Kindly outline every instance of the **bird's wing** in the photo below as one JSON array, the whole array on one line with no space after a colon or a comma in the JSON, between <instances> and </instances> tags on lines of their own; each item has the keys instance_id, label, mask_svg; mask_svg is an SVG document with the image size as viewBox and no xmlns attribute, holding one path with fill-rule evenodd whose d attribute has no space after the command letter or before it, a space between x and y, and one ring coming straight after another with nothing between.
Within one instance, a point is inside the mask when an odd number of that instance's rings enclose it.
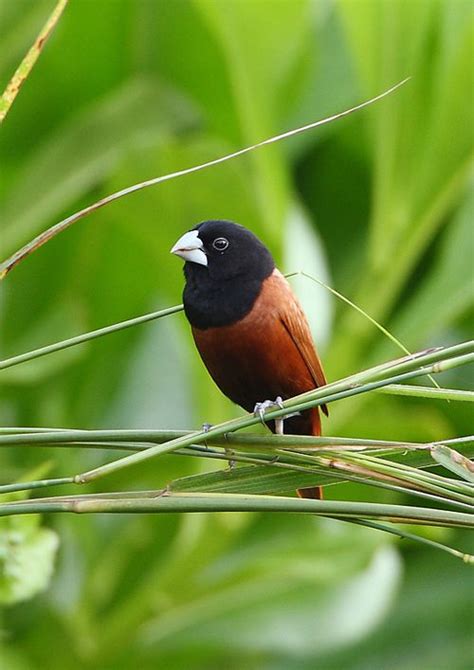
<instances>
[{"instance_id":1,"label":"bird's wing","mask_svg":"<svg viewBox=\"0 0 474 670\"><path fill-rule=\"evenodd\" d=\"M316 386L319 387L326 385L327 381L318 355L316 351L307 320L299 304L292 295L293 299L285 305L285 309L280 312L280 318L285 328L298 350L310 372ZM328 415L327 405L322 405L321 408L326 415Z\"/></svg>"}]
</instances>

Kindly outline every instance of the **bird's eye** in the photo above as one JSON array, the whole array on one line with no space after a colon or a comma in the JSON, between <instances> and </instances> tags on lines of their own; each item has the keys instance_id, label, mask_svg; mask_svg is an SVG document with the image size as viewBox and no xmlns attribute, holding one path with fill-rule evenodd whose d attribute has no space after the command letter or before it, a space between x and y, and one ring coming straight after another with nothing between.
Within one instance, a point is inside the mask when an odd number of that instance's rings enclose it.
<instances>
[{"instance_id":1,"label":"bird's eye","mask_svg":"<svg viewBox=\"0 0 474 670\"><path fill-rule=\"evenodd\" d=\"M219 237L214 240L212 244L213 248L217 250L218 251L224 251L229 246L229 242L226 238L222 237Z\"/></svg>"}]
</instances>

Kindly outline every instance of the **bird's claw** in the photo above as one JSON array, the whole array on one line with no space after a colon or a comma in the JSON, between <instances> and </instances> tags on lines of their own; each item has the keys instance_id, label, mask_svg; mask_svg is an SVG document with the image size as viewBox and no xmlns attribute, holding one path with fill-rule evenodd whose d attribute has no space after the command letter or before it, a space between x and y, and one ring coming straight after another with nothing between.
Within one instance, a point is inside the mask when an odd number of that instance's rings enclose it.
<instances>
[{"instance_id":1,"label":"bird's claw","mask_svg":"<svg viewBox=\"0 0 474 670\"><path fill-rule=\"evenodd\" d=\"M157 490L156 498L161 497L165 497L169 495L171 491L171 487L170 484L167 484L164 488L158 491Z\"/></svg>"},{"instance_id":2,"label":"bird's claw","mask_svg":"<svg viewBox=\"0 0 474 670\"><path fill-rule=\"evenodd\" d=\"M234 451L230 449L226 448L225 453L228 459L229 470L232 471L236 466L236 461L232 458L234 455Z\"/></svg>"},{"instance_id":3,"label":"bird's claw","mask_svg":"<svg viewBox=\"0 0 474 670\"><path fill-rule=\"evenodd\" d=\"M279 408L284 409L282 397L278 396L275 400L264 400L266 401L256 403L254 409L254 416L259 418L261 422L265 425L265 413L267 409L278 407Z\"/></svg>"},{"instance_id":4,"label":"bird's claw","mask_svg":"<svg viewBox=\"0 0 474 670\"><path fill-rule=\"evenodd\" d=\"M213 426L213 424L206 422L204 422L201 427L202 432L206 433L210 431L210 430ZM208 446L207 441L204 441L204 446L206 450L208 450Z\"/></svg>"}]
</instances>

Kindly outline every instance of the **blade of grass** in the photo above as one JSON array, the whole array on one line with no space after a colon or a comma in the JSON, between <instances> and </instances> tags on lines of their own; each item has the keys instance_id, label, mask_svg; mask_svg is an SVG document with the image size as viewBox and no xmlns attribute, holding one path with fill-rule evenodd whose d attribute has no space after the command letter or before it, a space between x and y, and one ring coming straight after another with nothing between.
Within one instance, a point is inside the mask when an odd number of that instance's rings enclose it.
<instances>
[{"instance_id":1,"label":"blade of grass","mask_svg":"<svg viewBox=\"0 0 474 670\"><path fill-rule=\"evenodd\" d=\"M212 492L219 491L242 493L280 493L311 485L322 485L342 483L348 481L375 486L421 497L442 504L454 504L465 509L470 507L449 498L450 490L443 491L443 497L420 491L404 479L404 471L400 467L401 473L399 479L392 479L393 483L386 483L389 478L372 471L354 471L350 466L338 471L331 470L334 462L332 457L327 467L323 459L305 458L303 454L296 454L283 450L243 455L233 450L231 458L237 462L250 463L257 467L214 472L182 478L169 484L169 490L180 491ZM195 445L177 450L174 454L229 461L229 447L223 447L221 451ZM28 490L44 486L74 483L73 478L64 478L56 481L38 482L24 482L19 490ZM147 444L120 442L113 445L129 450L136 451L148 448ZM10 491L10 485L0 486L0 493ZM91 446L109 446L108 443L98 442ZM340 458L346 458L346 453L336 454ZM466 485L466 493L473 494L470 488ZM68 445L81 446L79 442ZM442 482L450 483L445 477ZM280 468L287 469L286 474ZM90 448L92 443L85 444ZM280 469L277 473L274 468Z\"/></svg>"},{"instance_id":2,"label":"blade of grass","mask_svg":"<svg viewBox=\"0 0 474 670\"><path fill-rule=\"evenodd\" d=\"M410 371L380 380L381 375L380 366L307 393L284 402L283 409L276 409L266 413L266 419L273 419L287 414L289 408L299 411L312 407L373 390L381 386L401 381L429 373L439 372L474 360L474 353L442 361L442 355L439 351L426 353L415 360L405 361L390 366L391 373L408 368ZM85 483L154 456L172 451L177 448L187 446L192 443L200 443L217 436L256 424L260 420L252 414L211 427L208 431L198 431L187 437L177 438L164 444L156 445L145 451L124 457L100 467L77 475L76 479L78 483ZM473 343L465 343L449 349L473 349ZM426 362L426 360L433 360L432 364L413 370L421 361ZM367 381L374 378L379 380L362 384L362 379ZM330 392L340 388L339 392ZM445 357L447 350L443 350Z\"/></svg>"},{"instance_id":3,"label":"blade of grass","mask_svg":"<svg viewBox=\"0 0 474 670\"><path fill-rule=\"evenodd\" d=\"M257 493L261 494L276 493L285 493L303 487L352 482L415 496L442 505L451 505L463 510L472 511L472 505L458 500L448 491L442 491L442 494L415 486L406 480L387 477L376 472L349 467L335 469L332 462L327 464L323 462L318 466L305 459L298 459L293 455L285 461L285 454L279 454L280 460L271 460L266 465L252 468L239 468L229 471L221 471L189 476L174 481L169 484L169 490L183 492ZM286 472L276 471L282 467Z\"/></svg>"},{"instance_id":4,"label":"blade of grass","mask_svg":"<svg viewBox=\"0 0 474 670\"><path fill-rule=\"evenodd\" d=\"M393 526L389 526L372 521L362 520L353 520L352 523L368 527L397 536L403 539L407 539L419 543L447 552L469 564L474 562L474 555L462 552L451 547L429 539L422 536L411 533Z\"/></svg>"},{"instance_id":5,"label":"blade of grass","mask_svg":"<svg viewBox=\"0 0 474 670\"><path fill-rule=\"evenodd\" d=\"M410 397L417 397L431 399L436 399L466 402L474 402L474 392L464 390L440 388L437 384L437 388L431 388L422 386L410 385L399 385L393 384L377 390L378 393L382 393L390 395L396 395Z\"/></svg>"},{"instance_id":6,"label":"blade of grass","mask_svg":"<svg viewBox=\"0 0 474 670\"><path fill-rule=\"evenodd\" d=\"M88 332L21 354L0 361L0 370L9 368L16 365L75 346L86 343L91 340L105 336L116 332L183 311L183 305L177 305L159 311L153 312L112 324L108 326ZM295 272L284 275L287 277L295 276L301 274L310 278L323 286L359 311L364 314L384 332L387 332L389 337L394 338L387 331L364 312L341 294L325 284L305 273ZM411 355L409 351L400 344L401 348L409 355Z\"/></svg>"},{"instance_id":7,"label":"blade of grass","mask_svg":"<svg viewBox=\"0 0 474 670\"><path fill-rule=\"evenodd\" d=\"M172 314L182 310L182 305L179 305L121 322L59 342L52 344L42 348L0 361L0 369L6 368L62 349L82 343L94 338L158 318ZM441 348L409 356L404 359L400 359L371 368L363 373L358 373L349 377L345 381L353 380L355 382L359 382L367 372L385 371L394 366L399 370L412 369L411 362L419 360L421 356L427 357L424 362L430 362L442 359L444 354L453 356L461 353L474 351L473 342L466 342L453 347ZM324 386L326 390L334 388L335 383ZM399 367L405 362L405 367Z\"/></svg>"},{"instance_id":8,"label":"blade of grass","mask_svg":"<svg viewBox=\"0 0 474 670\"><path fill-rule=\"evenodd\" d=\"M474 515L460 512L421 507L358 502L330 501L282 497L220 494L203 494L166 493L153 498L104 498L99 494L85 496L67 496L0 504L0 516L7 516L16 514L69 512L80 513L142 513L199 512L243 512L247 511L312 513L322 516L336 516L340 518L376 518L394 523L420 523L426 525L456 526L470 528L474 527Z\"/></svg>"},{"instance_id":9,"label":"blade of grass","mask_svg":"<svg viewBox=\"0 0 474 670\"><path fill-rule=\"evenodd\" d=\"M29 255L58 234L85 216L118 199L143 189L166 181L202 170L235 158L260 148L307 131L317 127L347 116L384 98L406 83L410 79L407 77L382 93L349 109L326 118L316 121L267 139L232 153L207 162L148 180L139 183L123 189L112 194L75 213L43 232L0 264L0 281L20 262Z\"/></svg>"},{"instance_id":10,"label":"blade of grass","mask_svg":"<svg viewBox=\"0 0 474 670\"><path fill-rule=\"evenodd\" d=\"M304 468L297 465L301 460L301 454L294 455L287 445L288 441L297 443L290 446L301 449L301 436L269 436L226 435L222 445L216 439L213 448L194 445L175 450L174 454L229 461L229 443L232 444L232 460L264 467L253 471L232 471L232 477L227 473L215 472L184 478L185 491L189 481L192 490L214 490L215 485L228 484L231 478L233 484L243 476L249 474L248 493L277 493L312 485L323 485L341 483L348 480L366 484L380 486L379 482L368 477L354 476L349 467L342 473L314 466L315 461L307 460ZM189 435L191 431L150 431L111 431L56 431L51 435L40 430L39 433L7 435L0 436L0 446L35 446L119 449L138 452L148 449L150 445L176 436ZM298 471L299 479L295 479L292 485L284 485L284 477L271 475L269 479L268 465L276 465ZM15 490L28 490L48 486L74 483L74 477L43 482L24 482L19 486L15 484ZM352 450L354 439L340 438L322 438L303 436L308 441L320 440L339 443L339 451L331 456L331 463L336 457L345 459L344 443L349 442L348 448ZM409 447L416 450L423 449L427 454L424 461L417 463L418 467L427 467L433 462L428 453L433 443L423 445L398 443L397 448L406 452ZM142 437L144 432L153 442L135 442L125 441L131 436ZM78 435L83 436L89 432L96 437L86 442L75 441ZM469 438L454 438L446 443L466 445ZM387 453L387 448L382 453L386 456L393 453L393 442L372 441L385 446L390 445L392 450ZM383 485L384 488L410 493L410 489ZM318 446L317 454L327 455L328 445ZM10 485L0 485L0 494L10 491ZM110 433L117 435L122 439L113 442L109 441ZM249 449L260 449L265 446L264 452L250 453ZM258 482L263 472L265 483L263 488ZM467 454L474 454L474 450L467 445ZM63 439L64 433L68 436L65 441L57 442L58 438ZM28 437L33 437L34 441L29 442ZM439 497L437 502L444 502ZM315 454L311 451L305 454ZM244 454L239 452L243 448ZM283 446L284 450L277 448Z\"/></svg>"},{"instance_id":11,"label":"blade of grass","mask_svg":"<svg viewBox=\"0 0 474 670\"><path fill-rule=\"evenodd\" d=\"M151 444L160 444L169 440L194 434L192 430L169 430L127 429L95 430L67 429L22 429L0 428L0 447L16 446L48 445L53 447L55 443L64 446L81 443L92 442L99 444L114 441L118 444L125 442L139 442ZM400 448L404 450L413 449L429 449L431 444L386 441L382 440L367 440L363 438L353 438L283 435L272 435L235 434L231 433L206 441L209 445L225 447L243 447L247 446L256 447L277 448L281 447L303 449L354 446L358 448ZM448 444L450 440L442 443Z\"/></svg>"},{"instance_id":12,"label":"blade of grass","mask_svg":"<svg viewBox=\"0 0 474 670\"><path fill-rule=\"evenodd\" d=\"M401 477L413 478L422 484L423 482L430 483L435 486L439 485L447 489L467 495L472 502L474 491L473 485L461 480L447 477L431 471L426 468L420 469L404 462L387 460L379 457L375 458L369 454L343 454L344 459L354 462L364 463L369 467L378 467L382 472L384 468L388 474L391 471L398 472ZM431 454L431 449L426 453Z\"/></svg>"},{"instance_id":13,"label":"blade of grass","mask_svg":"<svg viewBox=\"0 0 474 670\"><path fill-rule=\"evenodd\" d=\"M28 482L19 482L14 484L4 485L0 485L0 495L14 492L31 490L74 483L73 477L65 477L61 478L47 479Z\"/></svg>"},{"instance_id":14,"label":"blade of grass","mask_svg":"<svg viewBox=\"0 0 474 670\"><path fill-rule=\"evenodd\" d=\"M182 311L183 305L177 305L172 307L161 310L123 321L58 342L0 361L0 370L8 368L33 359L39 358L48 354L84 343L93 339L157 319Z\"/></svg>"},{"instance_id":15,"label":"blade of grass","mask_svg":"<svg viewBox=\"0 0 474 670\"><path fill-rule=\"evenodd\" d=\"M3 122L22 86L30 74L48 39L52 33L62 14L67 4L68 0L59 0L51 14L28 52L20 64L3 93L0 99L0 124Z\"/></svg>"},{"instance_id":16,"label":"blade of grass","mask_svg":"<svg viewBox=\"0 0 474 670\"><path fill-rule=\"evenodd\" d=\"M252 464L252 467L242 467L230 470L222 470L180 478L170 483L165 490L175 492L265 494L279 494L310 486L333 485L350 482L371 486L410 495L443 505L450 504L461 509L472 509L469 505L448 498L405 486L403 482L391 483L381 478L373 478L347 470L329 472L327 468L297 465L293 463L287 463L270 458L250 458L235 454L234 461ZM71 477L54 480L43 480L11 485L0 486L0 494L15 491L27 491L49 486L59 486L75 483ZM190 456L196 456L224 461L228 461L229 455L212 451L198 452L192 448L187 448L174 453ZM158 495L161 491L155 491L153 495Z\"/></svg>"},{"instance_id":17,"label":"blade of grass","mask_svg":"<svg viewBox=\"0 0 474 670\"><path fill-rule=\"evenodd\" d=\"M0 370L7 368L84 343L88 341L144 323L183 311L183 305L177 305L168 308L115 323L105 327L91 331L21 354L0 361ZM339 292L307 273L298 271L286 274L286 277L301 275L310 279L324 287L363 315L411 358L412 355L397 338L363 310ZM437 382L429 376L434 385L439 389Z\"/></svg>"},{"instance_id":18,"label":"blade of grass","mask_svg":"<svg viewBox=\"0 0 474 670\"><path fill-rule=\"evenodd\" d=\"M17 427L0 427L0 447L19 446L83 447L116 444L118 448L130 448L134 445L138 448L147 448L152 444L160 444L168 440L193 434L191 430L164 430L132 429L90 430L55 428ZM269 434L265 435L253 434L230 433L205 441L211 446L226 448L230 447L242 449L255 448L275 449L279 448L305 450L358 450L397 451L426 451L438 444L449 445L468 445L474 443L474 435L452 438L438 442L423 443L330 436L311 436L279 435Z\"/></svg>"},{"instance_id":19,"label":"blade of grass","mask_svg":"<svg viewBox=\"0 0 474 670\"><path fill-rule=\"evenodd\" d=\"M418 469L404 463L393 463L382 458L373 456L369 454L342 454L347 461L363 463L380 467L387 468L387 472L391 469L395 468L401 471L402 470L411 475L416 477L421 481L429 481L443 485L457 487L456 490L467 492L472 495L474 491L470 485L456 479L450 479L432 472L422 472Z\"/></svg>"},{"instance_id":20,"label":"blade of grass","mask_svg":"<svg viewBox=\"0 0 474 670\"><path fill-rule=\"evenodd\" d=\"M428 374L439 373L474 362L474 353L470 353L443 360L414 369L403 359L400 364L385 366L379 366L351 376L333 384L322 387L317 391L311 391L287 401L285 407L300 411L351 396L369 392L390 384L397 383ZM322 394L327 393L340 385L347 384L348 380L352 380L348 386L339 392L334 392L327 396L325 400L318 401ZM384 378L384 372L399 373L392 377ZM271 410L272 418L277 417L277 410ZM306 398L312 399L305 403ZM407 369L409 372L400 372ZM284 411L280 410L282 416Z\"/></svg>"},{"instance_id":21,"label":"blade of grass","mask_svg":"<svg viewBox=\"0 0 474 670\"><path fill-rule=\"evenodd\" d=\"M432 473L424 472L398 464L391 464L381 459L374 459L370 461L359 459L351 459L346 455L330 458L318 457L320 463L345 471L353 471L374 479L386 479L395 483L399 486L410 489L414 488L457 501L472 507L474 502L473 490L467 487L457 486L447 479L438 476Z\"/></svg>"},{"instance_id":22,"label":"blade of grass","mask_svg":"<svg viewBox=\"0 0 474 670\"><path fill-rule=\"evenodd\" d=\"M295 276L300 275L310 280L329 291L339 299L354 309L371 323L386 337L406 354L410 356L412 354L399 339L395 337L392 333L364 310L342 294L322 281L307 272L299 271L286 276ZM440 388L438 384L433 377L429 375L430 380L436 388Z\"/></svg>"},{"instance_id":23,"label":"blade of grass","mask_svg":"<svg viewBox=\"0 0 474 670\"><path fill-rule=\"evenodd\" d=\"M447 469L453 472L465 480L474 483L474 463L458 452L443 445L432 447L431 454L435 461Z\"/></svg>"},{"instance_id":24,"label":"blade of grass","mask_svg":"<svg viewBox=\"0 0 474 670\"><path fill-rule=\"evenodd\" d=\"M297 454L293 452L290 457L293 462L312 464L331 470L340 471L365 478L367 483L373 483L373 480L388 481L399 487L403 487L410 490L417 489L437 495L443 496L472 506L474 501L473 496L474 492L472 487L462 482L441 477L432 473L413 468L403 463L392 463L381 458L365 457L361 454L356 455L343 452L329 455ZM280 457L286 453L280 450L276 452Z\"/></svg>"}]
</instances>

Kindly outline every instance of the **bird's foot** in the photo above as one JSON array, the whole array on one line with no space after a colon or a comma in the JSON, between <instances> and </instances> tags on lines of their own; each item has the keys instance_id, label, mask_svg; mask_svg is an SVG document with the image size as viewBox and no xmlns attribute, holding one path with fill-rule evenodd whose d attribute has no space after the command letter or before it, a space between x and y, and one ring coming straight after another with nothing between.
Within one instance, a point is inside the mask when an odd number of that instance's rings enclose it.
<instances>
[{"instance_id":1,"label":"bird's foot","mask_svg":"<svg viewBox=\"0 0 474 670\"><path fill-rule=\"evenodd\" d=\"M205 422L202 425L201 430L206 433L213 427L213 424ZM207 451L209 448L206 440L204 443L204 446Z\"/></svg>"},{"instance_id":2,"label":"bird's foot","mask_svg":"<svg viewBox=\"0 0 474 670\"><path fill-rule=\"evenodd\" d=\"M254 409L254 416L258 417L265 426L265 413L267 409L274 408L278 408L283 409L283 401L281 396L279 396L274 400L264 400L266 401L256 403Z\"/></svg>"},{"instance_id":3,"label":"bird's foot","mask_svg":"<svg viewBox=\"0 0 474 670\"><path fill-rule=\"evenodd\" d=\"M167 484L164 489L158 490L156 496L154 497L164 497L168 496L171 492L171 489L170 484Z\"/></svg>"},{"instance_id":4,"label":"bird's foot","mask_svg":"<svg viewBox=\"0 0 474 670\"><path fill-rule=\"evenodd\" d=\"M236 466L236 462L233 458L234 454L234 451L230 449L226 448L224 451L228 459L229 470L233 470Z\"/></svg>"}]
</instances>

